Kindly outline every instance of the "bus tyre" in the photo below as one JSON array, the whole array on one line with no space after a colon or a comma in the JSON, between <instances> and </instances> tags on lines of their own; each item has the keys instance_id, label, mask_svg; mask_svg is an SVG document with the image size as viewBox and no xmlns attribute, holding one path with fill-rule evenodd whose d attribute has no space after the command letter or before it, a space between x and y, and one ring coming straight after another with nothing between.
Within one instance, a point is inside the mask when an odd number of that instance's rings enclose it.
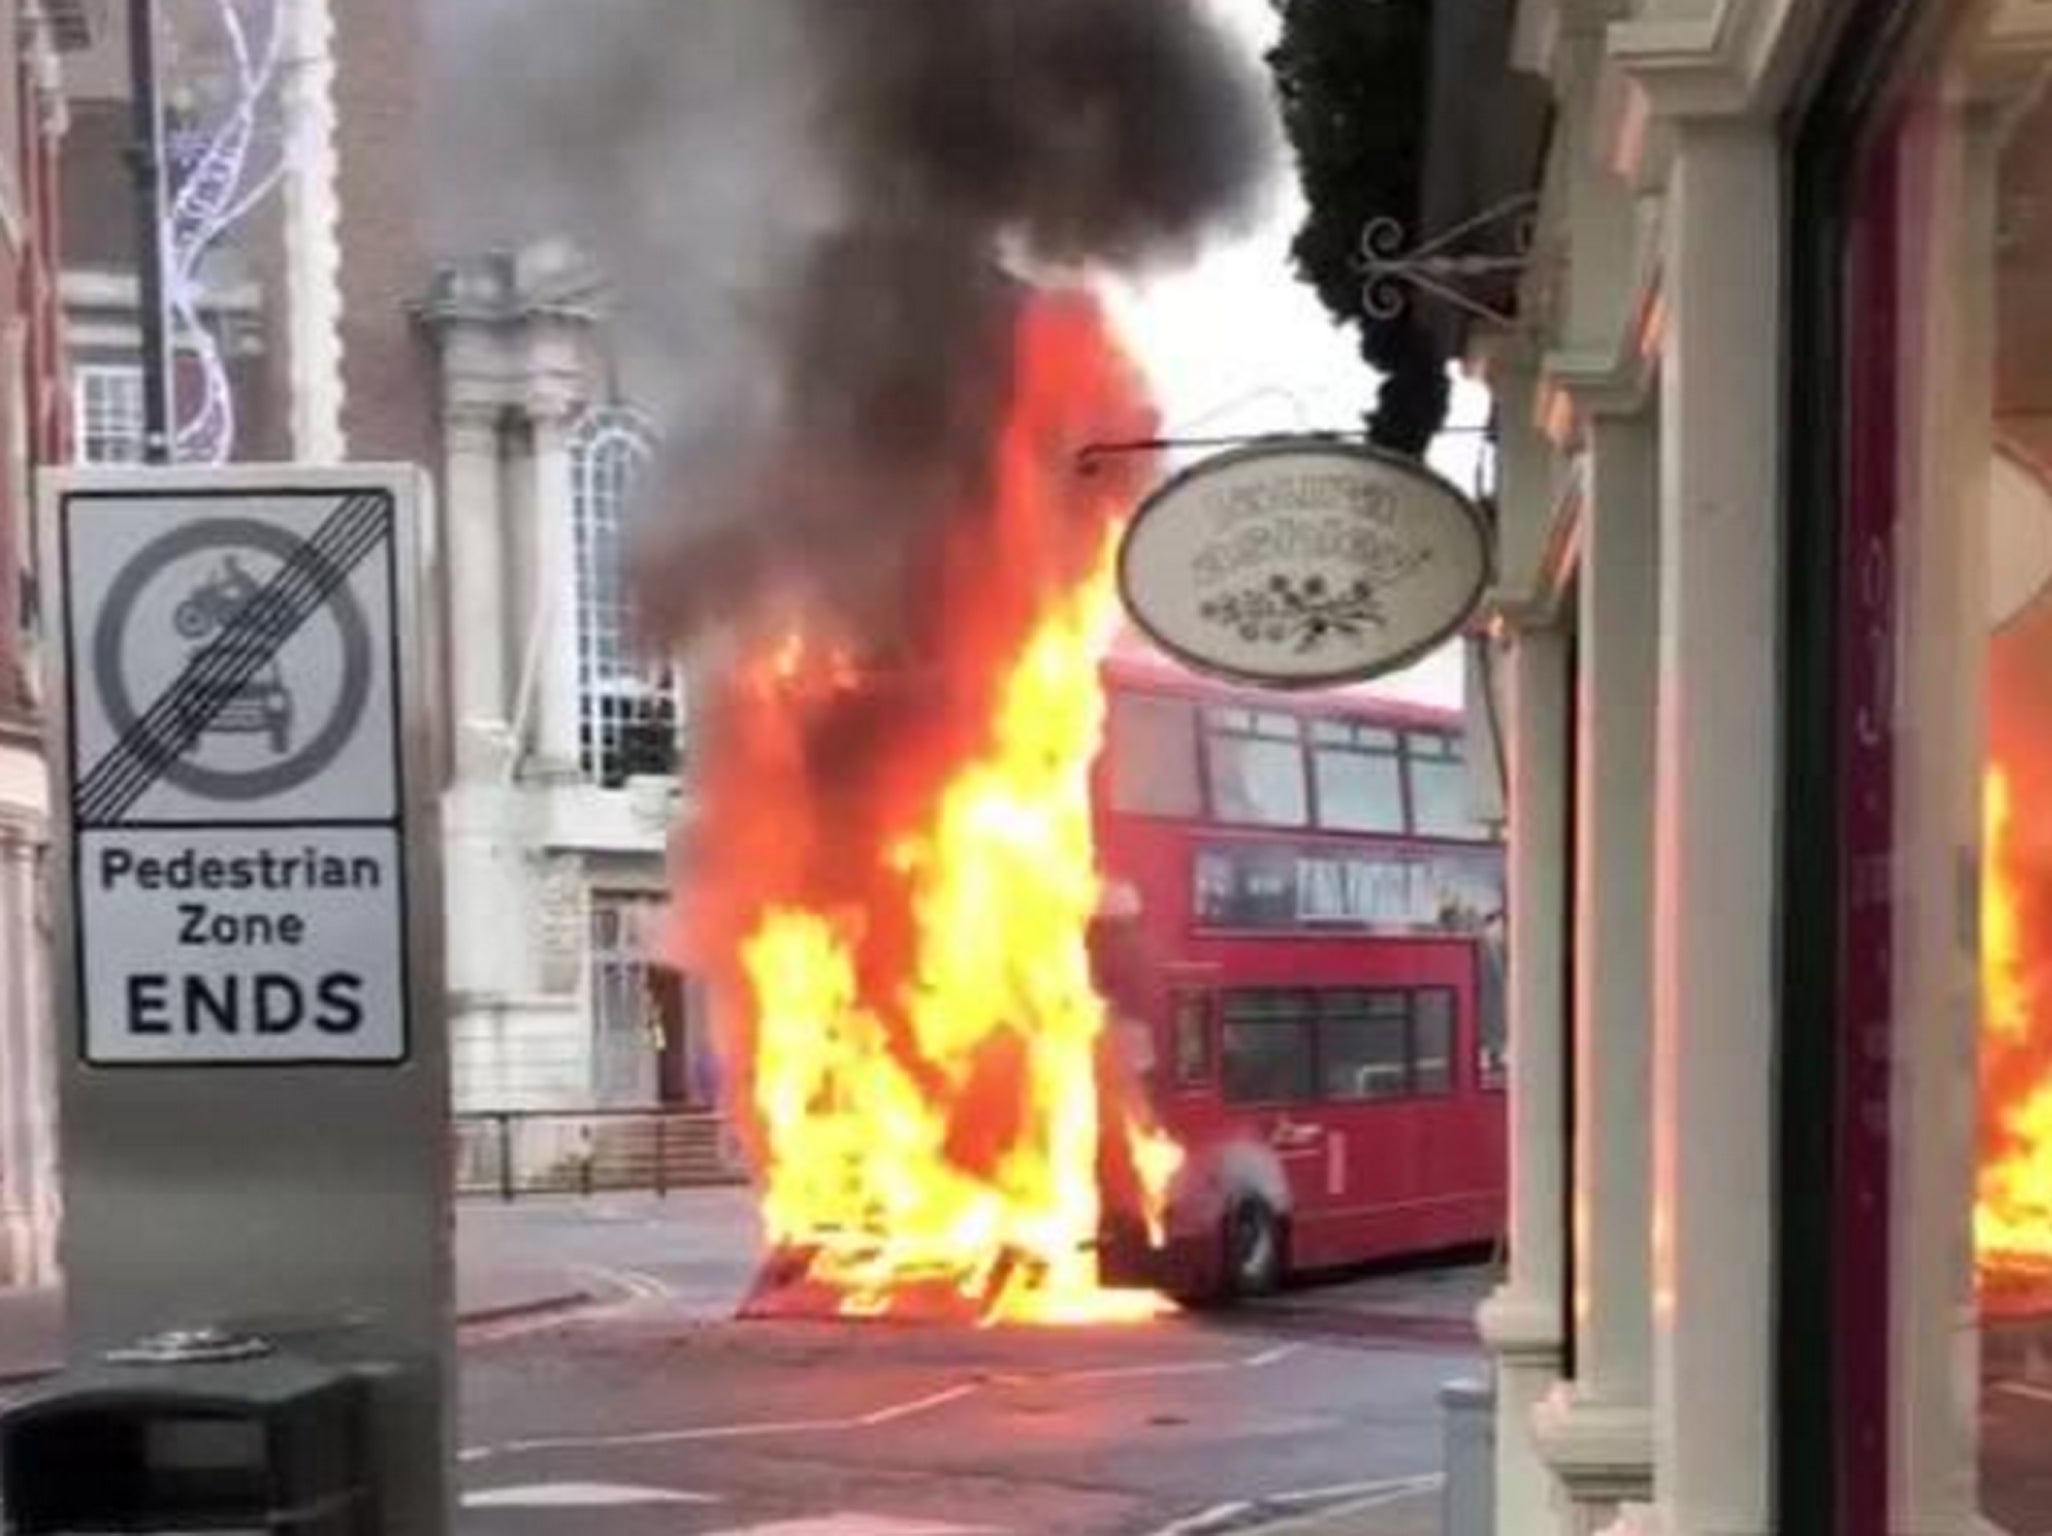
<instances>
[{"instance_id":1,"label":"bus tyre","mask_svg":"<svg viewBox=\"0 0 2052 1536\"><path fill-rule=\"evenodd\" d=\"M1226 1262L1223 1288L1228 1299L1267 1295L1279 1287L1284 1267L1284 1235L1281 1222L1267 1203L1251 1197L1237 1202L1226 1216L1224 1236Z\"/></svg>"}]
</instances>

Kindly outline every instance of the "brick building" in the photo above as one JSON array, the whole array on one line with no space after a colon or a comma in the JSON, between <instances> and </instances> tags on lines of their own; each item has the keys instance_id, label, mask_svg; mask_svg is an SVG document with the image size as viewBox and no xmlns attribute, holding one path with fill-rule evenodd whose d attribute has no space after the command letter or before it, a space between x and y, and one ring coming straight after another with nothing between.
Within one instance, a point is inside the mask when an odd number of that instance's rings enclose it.
<instances>
[{"instance_id":1,"label":"brick building","mask_svg":"<svg viewBox=\"0 0 2052 1536\"><path fill-rule=\"evenodd\" d=\"M291 160L281 185L208 256L202 308L229 363L238 460L401 461L426 465L437 478L436 549L450 719L445 840L451 1009L458 1108L574 1108L707 1102L708 1056L696 993L650 960L666 901L665 834L674 814L682 703L676 676L632 656L618 575L627 495L650 446L624 365L607 341L604 285L567 247L478 259L436 247L423 95L426 17L411 0L276 0L293 66L264 108ZM128 109L122 38L101 39L90 57L67 159L68 213L87 233L66 253L80 459L117 462L140 457L140 373L128 182L122 160ZM167 46L167 58L207 61L206 5L165 5L166 25L194 31ZM167 68L166 101L190 89Z\"/></svg>"},{"instance_id":2,"label":"brick building","mask_svg":"<svg viewBox=\"0 0 2052 1536\"><path fill-rule=\"evenodd\" d=\"M67 124L63 62L93 37L86 9L77 4L14 0L0 11L0 1285L41 1282L53 1271L56 1205L48 1030L43 993L46 936L39 875L48 834L38 725L43 708L33 639L35 594L30 553L34 472L39 465L61 461L68 449L58 283L59 155Z\"/></svg>"}]
</instances>

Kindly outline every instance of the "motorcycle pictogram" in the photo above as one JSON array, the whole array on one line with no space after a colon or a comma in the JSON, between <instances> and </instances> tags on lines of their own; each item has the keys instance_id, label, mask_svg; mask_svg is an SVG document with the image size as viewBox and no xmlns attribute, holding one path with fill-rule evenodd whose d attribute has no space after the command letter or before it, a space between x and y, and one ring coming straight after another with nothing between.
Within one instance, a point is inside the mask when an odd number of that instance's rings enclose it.
<instances>
[{"instance_id":1,"label":"motorcycle pictogram","mask_svg":"<svg viewBox=\"0 0 2052 1536\"><path fill-rule=\"evenodd\" d=\"M202 734L217 735L262 735L274 756L284 756L291 748L294 717L293 697L275 660L269 660L246 682L235 688L211 713ZM243 569L235 555L225 555L217 572L192 590L175 608L172 623L179 637L194 643L195 657L206 650L264 588Z\"/></svg>"}]
</instances>

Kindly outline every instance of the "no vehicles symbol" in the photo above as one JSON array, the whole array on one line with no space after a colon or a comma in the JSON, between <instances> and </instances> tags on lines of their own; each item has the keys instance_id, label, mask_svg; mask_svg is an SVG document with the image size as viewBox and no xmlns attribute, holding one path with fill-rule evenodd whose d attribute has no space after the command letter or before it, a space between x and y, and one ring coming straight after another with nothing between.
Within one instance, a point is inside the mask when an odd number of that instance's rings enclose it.
<instances>
[{"instance_id":1,"label":"no vehicles symbol","mask_svg":"<svg viewBox=\"0 0 2052 1536\"><path fill-rule=\"evenodd\" d=\"M351 584L352 574L375 554L391 555L393 521L390 499L380 493L343 497L306 535L275 522L236 516L206 516L179 522L135 550L108 584L90 639L90 668L111 742L82 762L73 805L81 825L123 823L160 781L199 801L246 805L288 794L336 768L362 724L376 673L371 632Z\"/></svg>"}]
</instances>

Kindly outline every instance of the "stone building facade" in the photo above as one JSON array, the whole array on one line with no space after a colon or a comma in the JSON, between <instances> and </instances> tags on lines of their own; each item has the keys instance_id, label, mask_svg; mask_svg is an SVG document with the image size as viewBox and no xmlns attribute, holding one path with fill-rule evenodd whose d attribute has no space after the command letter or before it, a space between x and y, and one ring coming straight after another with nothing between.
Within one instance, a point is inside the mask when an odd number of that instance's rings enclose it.
<instances>
[{"instance_id":1,"label":"stone building facade","mask_svg":"<svg viewBox=\"0 0 2052 1536\"><path fill-rule=\"evenodd\" d=\"M47 927L41 876L48 843L48 810L40 756L41 722L48 703L40 689L35 637L36 588L31 554L35 471L68 452L58 265L61 149L68 124L65 62L92 41L92 18L85 6L18 0L0 12L0 1286L46 1283L55 1273L58 1212L51 1049L46 992Z\"/></svg>"}]
</instances>

